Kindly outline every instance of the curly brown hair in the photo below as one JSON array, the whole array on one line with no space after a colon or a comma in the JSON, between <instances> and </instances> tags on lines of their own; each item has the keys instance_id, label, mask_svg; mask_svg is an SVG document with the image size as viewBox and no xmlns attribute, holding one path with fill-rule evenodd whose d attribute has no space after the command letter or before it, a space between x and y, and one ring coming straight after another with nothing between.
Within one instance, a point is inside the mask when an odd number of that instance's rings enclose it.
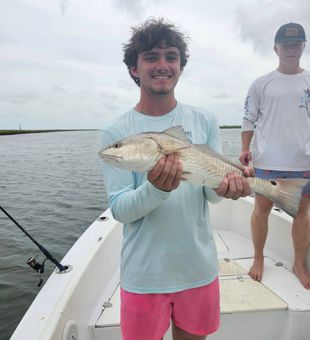
<instances>
[{"instance_id":1,"label":"curly brown hair","mask_svg":"<svg viewBox=\"0 0 310 340\"><path fill-rule=\"evenodd\" d=\"M186 40L189 39L172 24L165 22L163 18L156 19L154 18L150 18L140 25L140 26L132 28L132 36L128 43L124 45L123 49L124 55L123 61L127 66L130 75L137 85L140 86L139 79L133 76L130 71L132 67L136 67L137 63L138 55L142 52L150 50L155 47L169 46L178 48L180 52L180 62L182 71L187 63L189 56Z\"/></svg>"}]
</instances>

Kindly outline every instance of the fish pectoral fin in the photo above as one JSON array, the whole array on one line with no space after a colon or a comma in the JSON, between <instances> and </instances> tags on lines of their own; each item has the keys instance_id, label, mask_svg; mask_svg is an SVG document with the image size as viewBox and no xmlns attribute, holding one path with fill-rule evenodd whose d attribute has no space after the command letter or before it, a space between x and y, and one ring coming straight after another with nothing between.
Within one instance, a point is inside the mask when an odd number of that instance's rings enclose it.
<instances>
[{"instance_id":1,"label":"fish pectoral fin","mask_svg":"<svg viewBox=\"0 0 310 340\"><path fill-rule=\"evenodd\" d=\"M206 144L194 144L195 148L196 147L202 152L215 157L235 167L243 172L245 168L244 166L233 161L225 157L221 154L211 148Z\"/></svg>"},{"instance_id":2,"label":"fish pectoral fin","mask_svg":"<svg viewBox=\"0 0 310 340\"><path fill-rule=\"evenodd\" d=\"M184 128L180 125L164 130L162 133L166 134L170 136L178 139L184 141L189 142L184 130Z\"/></svg>"}]
</instances>

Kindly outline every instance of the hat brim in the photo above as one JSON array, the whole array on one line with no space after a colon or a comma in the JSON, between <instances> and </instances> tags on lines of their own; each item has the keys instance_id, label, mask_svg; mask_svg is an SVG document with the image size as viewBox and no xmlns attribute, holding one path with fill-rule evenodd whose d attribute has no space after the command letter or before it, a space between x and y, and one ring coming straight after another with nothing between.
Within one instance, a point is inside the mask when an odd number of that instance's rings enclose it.
<instances>
[{"instance_id":1,"label":"hat brim","mask_svg":"<svg viewBox=\"0 0 310 340\"><path fill-rule=\"evenodd\" d=\"M306 42L306 40L301 38L289 38L287 39L280 39L277 41L275 41L275 44L280 44L292 41L305 42Z\"/></svg>"}]
</instances>

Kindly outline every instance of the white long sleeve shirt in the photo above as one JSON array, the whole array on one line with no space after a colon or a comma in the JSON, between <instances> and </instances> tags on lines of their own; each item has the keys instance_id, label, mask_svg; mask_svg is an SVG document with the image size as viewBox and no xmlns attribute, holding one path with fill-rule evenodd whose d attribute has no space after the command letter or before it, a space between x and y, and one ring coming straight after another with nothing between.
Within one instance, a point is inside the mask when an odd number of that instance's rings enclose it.
<instances>
[{"instance_id":1,"label":"white long sleeve shirt","mask_svg":"<svg viewBox=\"0 0 310 340\"><path fill-rule=\"evenodd\" d=\"M259 168L273 170L302 171L310 169L310 72L305 70L301 73L292 75L280 73L277 69L263 76L256 79L251 86L248 92L245 104L245 111L242 123L242 131L247 131L255 129L253 143L253 166Z\"/></svg>"},{"instance_id":2,"label":"white long sleeve shirt","mask_svg":"<svg viewBox=\"0 0 310 340\"><path fill-rule=\"evenodd\" d=\"M105 186L108 192L110 208L115 219L124 223L123 243L121 258L121 287L127 291L137 293L163 293L174 292L205 285L211 283L216 277L218 272L217 255L209 216L208 201L216 202L222 199L211 189L182 182L177 189L170 192L165 192L154 187L146 178L147 173L138 173L117 169L103 162L103 170ZM190 106L178 103L172 111L163 116L153 117L131 110L116 121L103 129L102 134L102 147L112 144L116 140L135 134L148 131L162 131L173 126L182 125L189 139L198 144L207 144L216 151L221 151L218 123L214 115Z\"/></svg>"}]
</instances>

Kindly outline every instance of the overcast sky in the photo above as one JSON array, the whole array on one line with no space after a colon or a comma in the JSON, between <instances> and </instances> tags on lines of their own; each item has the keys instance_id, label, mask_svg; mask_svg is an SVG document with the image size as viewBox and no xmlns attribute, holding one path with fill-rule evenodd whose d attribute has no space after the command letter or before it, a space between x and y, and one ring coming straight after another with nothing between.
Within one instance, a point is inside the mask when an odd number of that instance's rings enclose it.
<instances>
[{"instance_id":1,"label":"overcast sky","mask_svg":"<svg viewBox=\"0 0 310 340\"><path fill-rule=\"evenodd\" d=\"M310 35L310 3L304 0L200 0L41 0L0 0L0 129L17 129L20 125L24 129L85 128L101 128L105 122L125 112L136 104L139 98L139 89L130 78L122 61L122 45L130 38L130 28L139 24L150 16L161 16L174 23L189 37L190 58L176 89L176 96L179 101L204 108L217 114L220 125L240 124L247 89L255 78L277 68L278 59L273 51L274 34L281 24L294 21L304 25L306 34ZM306 48L302 61L302 67L310 69L310 50Z\"/></svg>"}]
</instances>

